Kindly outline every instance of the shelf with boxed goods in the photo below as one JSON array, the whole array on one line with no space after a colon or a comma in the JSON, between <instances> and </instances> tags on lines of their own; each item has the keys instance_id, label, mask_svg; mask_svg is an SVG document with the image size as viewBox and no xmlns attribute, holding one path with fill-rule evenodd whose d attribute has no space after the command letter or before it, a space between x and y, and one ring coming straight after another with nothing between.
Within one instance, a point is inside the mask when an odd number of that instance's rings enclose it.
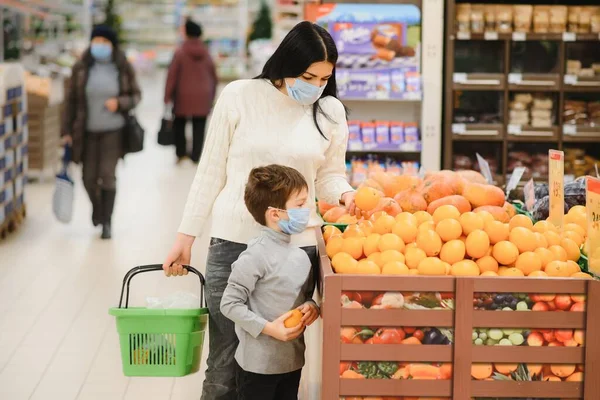
<instances>
[{"instance_id":1,"label":"shelf with boxed goods","mask_svg":"<svg viewBox=\"0 0 600 400\"><path fill-rule=\"evenodd\" d=\"M417 123L394 121L372 121L367 122L350 120L348 123L349 132L348 149L349 154L360 152L369 152L376 153L378 152L417 153L421 151L421 145Z\"/></svg>"},{"instance_id":2,"label":"shelf with boxed goods","mask_svg":"<svg viewBox=\"0 0 600 400\"><path fill-rule=\"evenodd\" d=\"M0 116L0 238L4 238L9 233L15 230L22 221L25 214L25 200L24 191L27 177L28 159L28 138L27 99L25 95L23 68L18 64L0 64L0 108L2 112Z\"/></svg>"}]
</instances>

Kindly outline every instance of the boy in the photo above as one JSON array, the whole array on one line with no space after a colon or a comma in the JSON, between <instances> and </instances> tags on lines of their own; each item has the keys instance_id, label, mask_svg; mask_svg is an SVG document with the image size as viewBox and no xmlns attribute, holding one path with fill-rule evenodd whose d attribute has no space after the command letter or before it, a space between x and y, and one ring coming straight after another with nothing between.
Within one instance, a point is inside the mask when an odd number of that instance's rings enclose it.
<instances>
[{"instance_id":1,"label":"boy","mask_svg":"<svg viewBox=\"0 0 600 400\"><path fill-rule=\"evenodd\" d=\"M248 247L232 266L232 272L221 301L221 313L235 323L236 333L240 341L235 356L238 365L237 380L238 400L297 400L305 347L303 336L304 328L310 325L319 317L319 309L312 299L314 287L311 277L311 263L305 251L290 244L291 235L304 231L309 220L310 210L304 206L308 200L308 186L302 175L294 169L277 165L270 165L253 169L250 174L244 196L246 206L256 221L263 226L260 235L249 243ZM295 327L285 328L284 321L292 315L292 309L299 309L303 315L301 322Z\"/></svg>"}]
</instances>

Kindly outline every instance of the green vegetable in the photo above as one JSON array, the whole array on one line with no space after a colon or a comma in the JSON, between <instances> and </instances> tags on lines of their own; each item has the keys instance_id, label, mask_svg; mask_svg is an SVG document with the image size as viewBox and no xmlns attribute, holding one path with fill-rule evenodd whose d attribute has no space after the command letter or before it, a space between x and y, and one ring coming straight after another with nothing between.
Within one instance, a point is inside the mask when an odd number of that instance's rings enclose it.
<instances>
[{"instance_id":1,"label":"green vegetable","mask_svg":"<svg viewBox=\"0 0 600 400\"><path fill-rule=\"evenodd\" d=\"M395 362L378 362L377 365L378 369L383 373L389 378L397 372L399 368L398 364Z\"/></svg>"}]
</instances>

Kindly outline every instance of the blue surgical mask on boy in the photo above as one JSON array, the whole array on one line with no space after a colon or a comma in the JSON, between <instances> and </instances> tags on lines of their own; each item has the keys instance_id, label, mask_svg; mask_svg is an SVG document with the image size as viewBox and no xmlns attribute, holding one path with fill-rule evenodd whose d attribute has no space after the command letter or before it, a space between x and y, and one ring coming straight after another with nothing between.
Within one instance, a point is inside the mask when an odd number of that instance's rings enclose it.
<instances>
[{"instance_id":1,"label":"blue surgical mask on boy","mask_svg":"<svg viewBox=\"0 0 600 400\"><path fill-rule=\"evenodd\" d=\"M281 230L285 233L289 235L298 234L304 232L308 224L310 217L310 208L294 208L296 209L282 210L286 212L288 216L288 220L281 219L278 221L278 225Z\"/></svg>"},{"instance_id":2,"label":"blue surgical mask on boy","mask_svg":"<svg viewBox=\"0 0 600 400\"><path fill-rule=\"evenodd\" d=\"M326 85L320 86L316 86L297 78L294 84L290 86L286 80L286 87L288 95L293 99L302 105L306 106L314 104L321 96L325 89Z\"/></svg>"},{"instance_id":3,"label":"blue surgical mask on boy","mask_svg":"<svg viewBox=\"0 0 600 400\"><path fill-rule=\"evenodd\" d=\"M90 48L90 52L93 57L97 60L102 61L107 60L111 57L112 53L112 46L108 44L102 43L92 43Z\"/></svg>"}]
</instances>

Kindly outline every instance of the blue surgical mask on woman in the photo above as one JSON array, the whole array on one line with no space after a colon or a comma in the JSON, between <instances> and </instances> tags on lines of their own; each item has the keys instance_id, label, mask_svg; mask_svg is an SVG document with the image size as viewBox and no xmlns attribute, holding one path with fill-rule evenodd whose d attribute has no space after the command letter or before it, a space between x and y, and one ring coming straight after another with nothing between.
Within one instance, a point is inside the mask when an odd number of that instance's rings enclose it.
<instances>
[{"instance_id":1,"label":"blue surgical mask on woman","mask_svg":"<svg viewBox=\"0 0 600 400\"><path fill-rule=\"evenodd\" d=\"M288 220L281 219L278 221L278 225L281 230L285 233L289 235L298 234L304 232L308 224L310 217L310 208L294 208L296 209L282 210L286 212L288 216Z\"/></svg>"},{"instance_id":2,"label":"blue surgical mask on woman","mask_svg":"<svg viewBox=\"0 0 600 400\"><path fill-rule=\"evenodd\" d=\"M91 55L97 60L107 60L111 57L112 53L112 46L108 44L102 43L92 43L90 49Z\"/></svg>"},{"instance_id":3,"label":"blue surgical mask on woman","mask_svg":"<svg viewBox=\"0 0 600 400\"><path fill-rule=\"evenodd\" d=\"M302 105L306 106L314 104L321 96L325 90L326 84L322 86L316 86L305 81L301 79L297 78L293 85L289 85L286 80L285 82L288 95L293 99Z\"/></svg>"}]
</instances>

